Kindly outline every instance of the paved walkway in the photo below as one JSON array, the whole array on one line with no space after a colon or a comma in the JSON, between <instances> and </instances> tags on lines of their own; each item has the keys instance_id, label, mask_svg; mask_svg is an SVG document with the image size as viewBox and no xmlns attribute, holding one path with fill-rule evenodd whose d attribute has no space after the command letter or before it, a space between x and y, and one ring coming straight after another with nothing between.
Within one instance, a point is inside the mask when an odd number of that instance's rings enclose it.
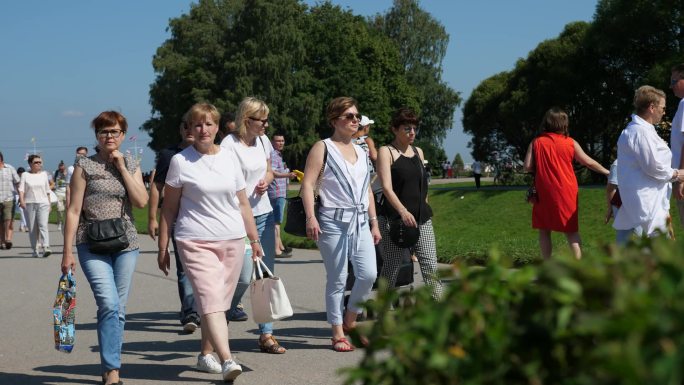
<instances>
[{"instance_id":1,"label":"paved walkway","mask_svg":"<svg viewBox=\"0 0 684 385\"><path fill-rule=\"evenodd\" d=\"M92 293L80 270L76 274L78 299L76 345L71 355L54 351L51 317L51 308L60 274L62 238L55 225L50 225L53 255L45 259L31 257L27 233L16 232L12 250L0 250L0 287L1 297L0 323L4 330L0 339L0 385L69 384L99 384L100 370L96 331L96 309ZM293 259L277 259L275 273L282 277L296 313L292 318L275 324L276 336L289 351L283 355L260 354L257 345L256 325L251 321L230 323L230 346L245 371L235 382L241 384L340 384L344 381L337 373L338 368L354 366L361 359L363 352L339 353L330 350L330 326L325 322L324 285L324 270L318 250L295 250ZM156 245L147 235L141 235L141 252L130 295L123 353L122 379L126 385L193 384L218 384L220 375L208 374L193 370L199 347L199 331L191 335L182 334L177 317L179 303L174 270L167 278L158 270L156 260ZM247 296L245 300L246 311L251 314ZM415 281L421 281L419 273Z\"/></svg>"}]
</instances>

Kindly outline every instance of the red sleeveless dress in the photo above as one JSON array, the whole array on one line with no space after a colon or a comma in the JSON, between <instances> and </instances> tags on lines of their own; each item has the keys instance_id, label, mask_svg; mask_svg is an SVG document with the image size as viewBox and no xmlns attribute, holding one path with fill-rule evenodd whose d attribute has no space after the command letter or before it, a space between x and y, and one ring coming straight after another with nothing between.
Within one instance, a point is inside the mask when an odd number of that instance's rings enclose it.
<instances>
[{"instance_id":1,"label":"red sleeveless dress","mask_svg":"<svg viewBox=\"0 0 684 385\"><path fill-rule=\"evenodd\" d=\"M574 140L561 134L549 133L543 133L536 138L533 147L535 170L535 185L539 200L533 205L532 228L563 232L578 232L578 186L573 167L574 154Z\"/></svg>"}]
</instances>

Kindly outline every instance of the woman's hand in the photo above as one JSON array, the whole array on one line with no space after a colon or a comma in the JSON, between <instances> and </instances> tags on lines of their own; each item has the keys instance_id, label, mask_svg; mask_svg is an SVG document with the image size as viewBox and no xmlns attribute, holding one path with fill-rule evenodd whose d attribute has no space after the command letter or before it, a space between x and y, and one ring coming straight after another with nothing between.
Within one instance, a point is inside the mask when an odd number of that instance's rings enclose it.
<instances>
[{"instance_id":1,"label":"woman's hand","mask_svg":"<svg viewBox=\"0 0 684 385\"><path fill-rule=\"evenodd\" d=\"M263 180L259 180L259 181L255 187L255 188L254 192L258 195L262 195L267 192L268 188L268 184Z\"/></svg>"},{"instance_id":2,"label":"woman's hand","mask_svg":"<svg viewBox=\"0 0 684 385\"><path fill-rule=\"evenodd\" d=\"M264 253L260 243L256 242L251 244L252 250L252 259L253 261L257 261L257 259L264 257Z\"/></svg>"},{"instance_id":3,"label":"woman's hand","mask_svg":"<svg viewBox=\"0 0 684 385\"><path fill-rule=\"evenodd\" d=\"M61 270L63 274L67 274L71 268L72 274L76 272L75 262L75 258L74 258L72 253L70 252L64 252L63 255L61 265Z\"/></svg>"},{"instance_id":4,"label":"woman's hand","mask_svg":"<svg viewBox=\"0 0 684 385\"><path fill-rule=\"evenodd\" d=\"M306 230L307 238L312 240L314 241L318 241L319 239L319 234L321 233L320 226L315 216L312 216L308 221L306 224Z\"/></svg>"},{"instance_id":5,"label":"woman's hand","mask_svg":"<svg viewBox=\"0 0 684 385\"><path fill-rule=\"evenodd\" d=\"M401 211L400 215L403 222L406 226L411 227L417 227L417 223L413 215L406 209L405 209Z\"/></svg>"},{"instance_id":6,"label":"woman's hand","mask_svg":"<svg viewBox=\"0 0 684 385\"><path fill-rule=\"evenodd\" d=\"M373 241L376 246L380 241L382 239L377 220L375 220L371 222L371 233L373 240Z\"/></svg>"},{"instance_id":7,"label":"woman's hand","mask_svg":"<svg viewBox=\"0 0 684 385\"><path fill-rule=\"evenodd\" d=\"M119 171L120 173L124 172L126 168L124 154L117 150L115 150L109 154L109 162L113 163Z\"/></svg>"},{"instance_id":8,"label":"woman's hand","mask_svg":"<svg viewBox=\"0 0 684 385\"><path fill-rule=\"evenodd\" d=\"M163 272L167 277L170 269L170 254L167 248L162 249L158 250L158 255L157 260L159 269Z\"/></svg>"},{"instance_id":9,"label":"woman's hand","mask_svg":"<svg viewBox=\"0 0 684 385\"><path fill-rule=\"evenodd\" d=\"M608 224L613 215L612 207L610 206L609 206L605 216L604 224Z\"/></svg>"},{"instance_id":10,"label":"woman's hand","mask_svg":"<svg viewBox=\"0 0 684 385\"><path fill-rule=\"evenodd\" d=\"M20 202L20 207L25 210L26 209L26 205L25 202Z\"/></svg>"}]
</instances>

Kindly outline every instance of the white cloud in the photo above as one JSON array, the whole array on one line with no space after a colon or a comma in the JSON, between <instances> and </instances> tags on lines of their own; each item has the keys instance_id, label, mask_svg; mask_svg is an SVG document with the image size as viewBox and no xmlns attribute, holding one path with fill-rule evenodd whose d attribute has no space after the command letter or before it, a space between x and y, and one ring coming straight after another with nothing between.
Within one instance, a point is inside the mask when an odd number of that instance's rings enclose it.
<instances>
[{"instance_id":1,"label":"white cloud","mask_svg":"<svg viewBox=\"0 0 684 385\"><path fill-rule=\"evenodd\" d=\"M66 110L61 113L62 116L65 117L69 118L80 117L84 116L84 113L80 111L72 110Z\"/></svg>"}]
</instances>

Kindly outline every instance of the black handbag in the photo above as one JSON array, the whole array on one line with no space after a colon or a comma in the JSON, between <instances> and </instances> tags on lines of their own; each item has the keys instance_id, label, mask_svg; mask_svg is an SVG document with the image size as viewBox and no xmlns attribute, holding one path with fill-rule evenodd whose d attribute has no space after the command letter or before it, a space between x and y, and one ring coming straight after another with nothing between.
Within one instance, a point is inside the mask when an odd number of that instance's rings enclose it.
<instances>
[{"instance_id":1,"label":"black handbag","mask_svg":"<svg viewBox=\"0 0 684 385\"><path fill-rule=\"evenodd\" d=\"M284 231L289 234L302 237L306 237L306 215L300 189L300 192L297 197L287 198L286 223L285 221ZM314 212L317 213L320 204L320 200L318 193L328 154L326 145L324 152L323 164L319 173L314 194Z\"/></svg>"},{"instance_id":2,"label":"black handbag","mask_svg":"<svg viewBox=\"0 0 684 385\"><path fill-rule=\"evenodd\" d=\"M89 251L95 254L109 254L118 252L127 248L130 243L126 233L126 224L124 220L124 203L122 199L121 217L97 221L87 221L87 236Z\"/></svg>"}]
</instances>

